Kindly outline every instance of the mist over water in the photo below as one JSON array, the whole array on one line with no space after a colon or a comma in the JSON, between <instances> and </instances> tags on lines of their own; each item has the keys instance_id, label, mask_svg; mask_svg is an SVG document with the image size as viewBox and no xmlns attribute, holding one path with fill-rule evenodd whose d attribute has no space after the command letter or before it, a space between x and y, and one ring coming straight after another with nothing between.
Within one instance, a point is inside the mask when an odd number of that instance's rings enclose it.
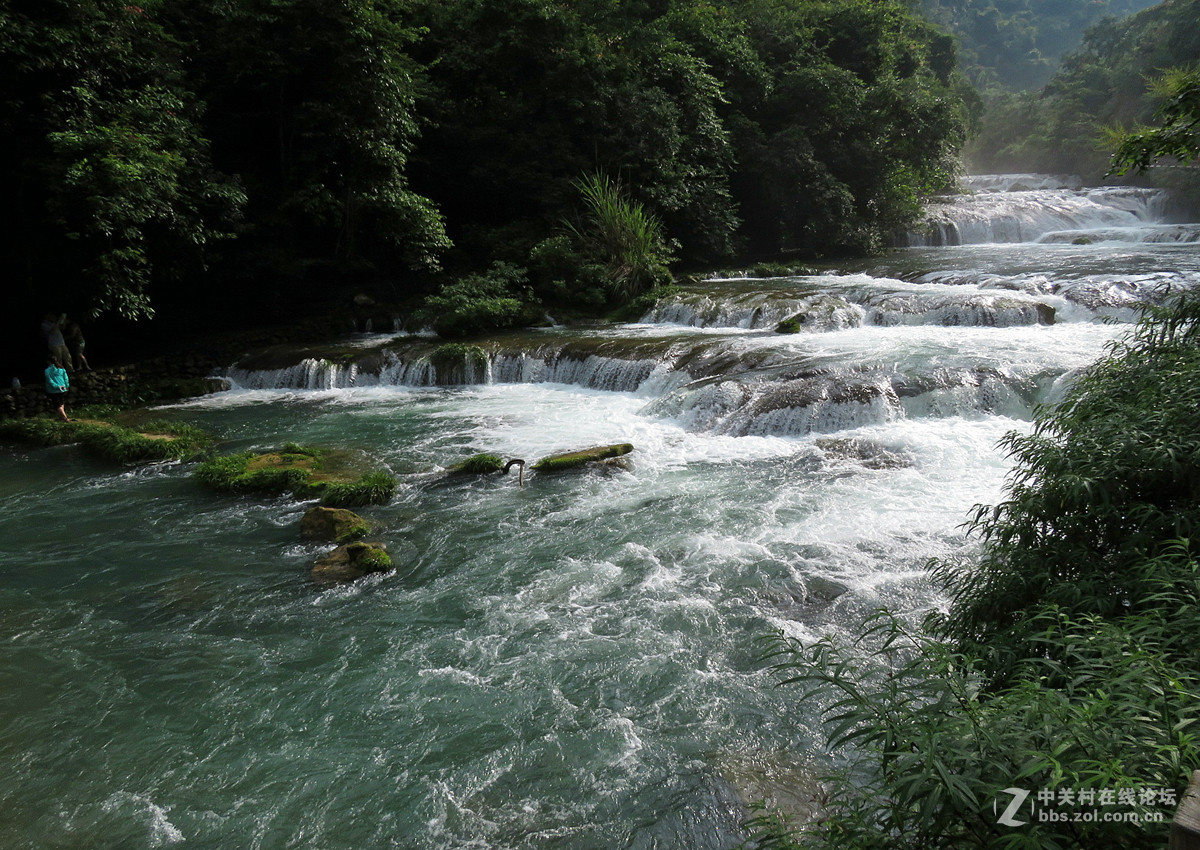
<instances>
[{"instance_id":1,"label":"mist over water","mask_svg":"<svg viewBox=\"0 0 1200 850\"><path fill-rule=\"evenodd\" d=\"M1056 397L1127 328L1135 309L1200 282L1200 246L1187 242L1033 240L1017 243L910 248L836 273L787 279L706 281L626 327L554 329L481 341L483 361L438 362L435 341L379 335L353 339L353 356L281 351L231 368L239 388L160 411L211 430L229 451L294 443L352 447L379 458L401 482L392 504L363 510L398 560L396 571L330 589L311 584L306 572L323 548L300 542L297 526L308 502L217 496L200 488L181 463L114 470L66 448L0 450L0 647L0 762L9 780L0 792L0 847L733 848L749 801L766 797L797 806L824 751L819 728L763 668L761 639L776 630L802 638L854 631L877 604L919 614L939 602L922 571L925 560L964 552L961 524L974 504L997 501L1008 465L995 443ZM531 461L553 452L619 441L636 445L626 465L573 474L447 479L444 467L480 450ZM996 215L1039 217L1049 191L1066 207L1082 189L991 191ZM775 334L776 323L799 315L800 333Z\"/></svg>"}]
</instances>

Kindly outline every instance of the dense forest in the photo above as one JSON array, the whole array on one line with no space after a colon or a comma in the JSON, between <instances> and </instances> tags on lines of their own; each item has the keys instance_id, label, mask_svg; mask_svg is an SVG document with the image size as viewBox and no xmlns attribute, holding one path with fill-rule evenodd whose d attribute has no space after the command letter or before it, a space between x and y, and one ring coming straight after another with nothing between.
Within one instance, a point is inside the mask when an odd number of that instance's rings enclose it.
<instances>
[{"instance_id":1,"label":"dense forest","mask_svg":"<svg viewBox=\"0 0 1200 850\"><path fill-rule=\"evenodd\" d=\"M269 0L198 3L193 0L8 0L0 5L0 119L3 125L4 246L9 268L10 356L37 344L34 329L45 311L70 311L115 338L124 322L158 315L158 326L235 324L251 316L283 317L359 288L393 302L432 292L447 303L488 302L483 316L466 317L464 328L516 322L514 302L597 311L664 281L664 263L707 264L743 257L805 256L871 250L918 212L921 197L950 180L965 124L952 40L897 1L755 0L722 3L609 0L568 4L538 0Z\"/></svg>"},{"instance_id":2,"label":"dense forest","mask_svg":"<svg viewBox=\"0 0 1200 850\"><path fill-rule=\"evenodd\" d=\"M1200 62L1200 3L1195 0L1169 0L1122 21L1106 20L1089 29L1080 48L1065 58L1061 68L1042 90L1001 95L991 100L979 131L966 150L969 166L976 171L1040 171L1076 173L1090 180L1100 180L1110 168L1111 132L1160 123L1155 110L1171 102L1170 70L1191 68Z\"/></svg>"},{"instance_id":3,"label":"dense forest","mask_svg":"<svg viewBox=\"0 0 1200 850\"><path fill-rule=\"evenodd\" d=\"M1068 0L923 0L921 7L924 15L959 39L960 66L975 86L985 93L1039 88L1049 80L1064 55L1076 49L1085 30L1104 19L1121 19L1153 4L1151 0L1092 0L1088 2Z\"/></svg>"}]
</instances>

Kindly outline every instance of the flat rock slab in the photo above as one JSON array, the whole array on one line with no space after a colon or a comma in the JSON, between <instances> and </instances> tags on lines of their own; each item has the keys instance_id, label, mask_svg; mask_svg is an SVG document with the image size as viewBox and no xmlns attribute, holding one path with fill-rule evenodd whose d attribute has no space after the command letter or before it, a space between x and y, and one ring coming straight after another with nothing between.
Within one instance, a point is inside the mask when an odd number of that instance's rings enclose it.
<instances>
[{"instance_id":1,"label":"flat rock slab","mask_svg":"<svg viewBox=\"0 0 1200 850\"><path fill-rule=\"evenodd\" d=\"M533 465L533 469L544 472L574 469L593 463L605 461L625 455L633 451L634 447L629 442L596 447L544 457Z\"/></svg>"}]
</instances>

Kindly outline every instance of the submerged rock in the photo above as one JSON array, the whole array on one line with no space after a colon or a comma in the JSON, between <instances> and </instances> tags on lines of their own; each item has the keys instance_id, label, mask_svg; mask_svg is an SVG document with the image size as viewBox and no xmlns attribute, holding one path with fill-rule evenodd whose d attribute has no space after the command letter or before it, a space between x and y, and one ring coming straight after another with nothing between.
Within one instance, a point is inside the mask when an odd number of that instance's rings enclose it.
<instances>
[{"instance_id":1,"label":"submerged rock","mask_svg":"<svg viewBox=\"0 0 1200 850\"><path fill-rule=\"evenodd\" d=\"M354 542L340 546L316 562L312 568L311 574L314 579L325 582L341 582L354 580L370 573L387 571L393 568L393 562L383 543L367 542Z\"/></svg>"},{"instance_id":2,"label":"submerged rock","mask_svg":"<svg viewBox=\"0 0 1200 850\"><path fill-rule=\"evenodd\" d=\"M304 515L300 524L300 533L303 540L345 543L363 536L369 531L369 524L360 516L349 509L321 507L310 508Z\"/></svg>"},{"instance_id":3,"label":"submerged rock","mask_svg":"<svg viewBox=\"0 0 1200 850\"><path fill-rule=\"evenodd\" d=\"M533 469L540 471L558 471L577 468L592 463L608 460L622 456L633 451L633 444L623 443L597 447L548 456L541 459L533 465Z\"/></svg>"},{"instance_id":4,"label":"submerged rock","mask_svg":"<svg viewBox=\"0 0 1200 850\"><path fill-rule=\"evenodd\" d=\"M827 457L855 461L865 468L877 470L911 467L913 463L912 458L905 454L892 451L875 442L860 438L819 438L814 441L816 446L825 453Z\"/></svg>"}]
</instances>

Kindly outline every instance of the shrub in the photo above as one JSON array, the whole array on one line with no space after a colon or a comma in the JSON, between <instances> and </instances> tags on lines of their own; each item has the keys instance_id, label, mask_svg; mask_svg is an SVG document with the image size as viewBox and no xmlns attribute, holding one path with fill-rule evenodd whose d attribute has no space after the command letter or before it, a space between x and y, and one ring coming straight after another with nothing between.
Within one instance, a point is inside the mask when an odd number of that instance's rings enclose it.
<instances>
[{"instance_id":1,"label":"shrub","mask_svg":"<svg viewBox=\"0 0 1200 850\"><path fill-rule=\"evenodd\" d=\"M816 703L827 725L829 746L847 755L848 765L824 778L827 795L819 821L805 828L773 813L750 822L759 847L843 849L885 846L899 850L978 848L1164 847L1166 823L1033 821L1017 830L999 823L992 804L1009 800L1002 789L1178 789L1188 768L1197 764L1197 743L1187 728L1200 715L1200 677L1175 663L1179 641L1168 617L1138 616L1116 623L1090 618L1076 619L1048 608L1027 623L1039 642L1056 648L1057 660L1037 655L1023 659L1009 685L989 692L976 658L907 625L886 612L877 615L864 635L848 646L827 638L807 647L779 637L772 656L784 683L802 685L801 702ZM1120 810L1149 818L1164 814L1161 802L1140 800ZM1176 600L1196 605L1195 591Z\"/></svg>"},{"instance_id":2,"label":"shrub","mask_svg":"<svg viewBox=\"0 0 1200 850\"><path fill-rule=\"evenodd\" d=\"M1144 570L1173 539L1200 537L1200 429L1196 429L1196 411L1200 409L1200 298L1188 297L1169 308L1152 311L1130 337L1081 377L1061 405L1039 416L1030 435L1011 434L1003 440L1016 462L1003 503L977 509L970 525L986 545L976 563L946 562L934 573L952 594L950 614L934 624L940 634L990 657L989 667L1000 677L1011 658L1032 653L1024 623L1029 613L1051 604L1075 616L1093 614L1104 617L1139 611L1153 601L1146 582L1154 578Z\"/></svg>"},{"instance_id":3,"label":"shrub","mask_svg":"<svg viewBox=\"0 0 1200 850\"><path fill-rule=\"evenodd\" d=\"M443 285L439 295L427 297L425 309L431 314L434 330L442 337L456 338L519 326L526 323L529 314L520 296L527 293L527 270L512 264L496 261L487 273L469 275Z\"/></svg>"}]
</instances>

